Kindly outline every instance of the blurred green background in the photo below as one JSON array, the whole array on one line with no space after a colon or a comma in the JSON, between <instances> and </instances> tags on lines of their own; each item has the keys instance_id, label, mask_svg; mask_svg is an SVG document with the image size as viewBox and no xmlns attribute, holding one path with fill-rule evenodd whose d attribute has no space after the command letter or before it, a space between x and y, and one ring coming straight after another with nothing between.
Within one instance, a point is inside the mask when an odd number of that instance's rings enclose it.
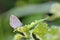
<instances>
[{"instance_id":1,"label":"blurred green background","mask_svg":"<svg viewBox=\"0 0 60 40\"><path fill-rule=\"evenodd\" d=\"M11 9L15 7L19 7L29 4L39 4L47 2L52 1L60 2L60 0L0 0L0 40L12 40L14 36L15 33L13 33L13 29L14 30L11 26L10 28L9 21L9 17L6 13L6 17L5 15L5 11L6 12ZM31 15L23 17L20 18L23 24L27 24L35 20L40 19L40 17L43 18L41 14L40 15L38 14L34 14L36 15ZM9 13L8 12L8 14L9 14ZM3 14L3 15L2 16L2 14ZM27 21L27 22L26 23L26 21Z\"/></svg>"}]
</instances>

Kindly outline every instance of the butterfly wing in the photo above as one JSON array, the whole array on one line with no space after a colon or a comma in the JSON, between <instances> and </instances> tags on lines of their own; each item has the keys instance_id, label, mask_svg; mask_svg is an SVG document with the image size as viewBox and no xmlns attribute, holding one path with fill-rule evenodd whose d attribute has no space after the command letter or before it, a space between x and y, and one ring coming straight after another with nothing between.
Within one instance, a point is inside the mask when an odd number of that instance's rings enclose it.
<instances>
[{"instance_id":1,"label":"butterfly wing","mask_svg":"<svg viewBox=\"0 0 60 40\"><path fill-rule=\"evenodd\" d=\"M16 28L22 26L22 23L21 22L16 16L12 15L10 17L10 26L15 29Z\"/></svg>"}]
</instances>

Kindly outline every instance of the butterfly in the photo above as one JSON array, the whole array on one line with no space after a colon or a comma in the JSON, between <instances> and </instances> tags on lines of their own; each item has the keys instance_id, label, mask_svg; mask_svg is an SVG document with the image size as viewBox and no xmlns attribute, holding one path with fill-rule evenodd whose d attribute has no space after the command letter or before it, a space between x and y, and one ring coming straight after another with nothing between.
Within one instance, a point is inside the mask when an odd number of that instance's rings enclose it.
<instances>
[{"instance_id":1,"label":"butterfly","mask_svg":"<svg viewBox=\"0 0 60 40\"><path fill-rule=\"evenodd\" d=\"M23 25L22 23L16 16L12 15L10 17L10 26L15 29L15 28L19 27Z\"/></svg>"}]
</instances>

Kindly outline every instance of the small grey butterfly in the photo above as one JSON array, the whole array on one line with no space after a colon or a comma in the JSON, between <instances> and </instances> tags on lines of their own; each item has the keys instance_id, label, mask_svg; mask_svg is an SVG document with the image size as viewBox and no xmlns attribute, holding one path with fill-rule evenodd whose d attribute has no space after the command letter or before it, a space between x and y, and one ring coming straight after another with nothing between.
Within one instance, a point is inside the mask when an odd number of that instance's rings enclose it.
<instances>
[{"instance_id":1,"label":"small grey butterfly","mask_svg":"<svg viewBox=\"0 0 60 40\"><path fill-rule=\"evenodd\" d=\"M21 22L16 16L12 15L10 17L10 26L15 29L16 28L22 26L22 23Z\"/></svg>"}]
</instances>

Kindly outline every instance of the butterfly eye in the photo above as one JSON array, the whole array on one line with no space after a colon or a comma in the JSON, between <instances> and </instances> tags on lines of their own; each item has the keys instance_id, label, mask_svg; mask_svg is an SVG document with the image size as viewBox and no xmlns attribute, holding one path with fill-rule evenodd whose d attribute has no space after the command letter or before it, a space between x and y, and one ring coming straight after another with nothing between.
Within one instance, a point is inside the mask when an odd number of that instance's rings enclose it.
<instances>
[{"instance_id":1,"label":"butterfly eye","mask_svg":"<svg viewBox=\"0 0 60 40\"><path fill-rule=\"evenodd\" d=\"M21 22L16 16L12 15L10 17L10 26L15 29L16 28L22 26L22 23Z\"/></svg>"}]
</instances>

